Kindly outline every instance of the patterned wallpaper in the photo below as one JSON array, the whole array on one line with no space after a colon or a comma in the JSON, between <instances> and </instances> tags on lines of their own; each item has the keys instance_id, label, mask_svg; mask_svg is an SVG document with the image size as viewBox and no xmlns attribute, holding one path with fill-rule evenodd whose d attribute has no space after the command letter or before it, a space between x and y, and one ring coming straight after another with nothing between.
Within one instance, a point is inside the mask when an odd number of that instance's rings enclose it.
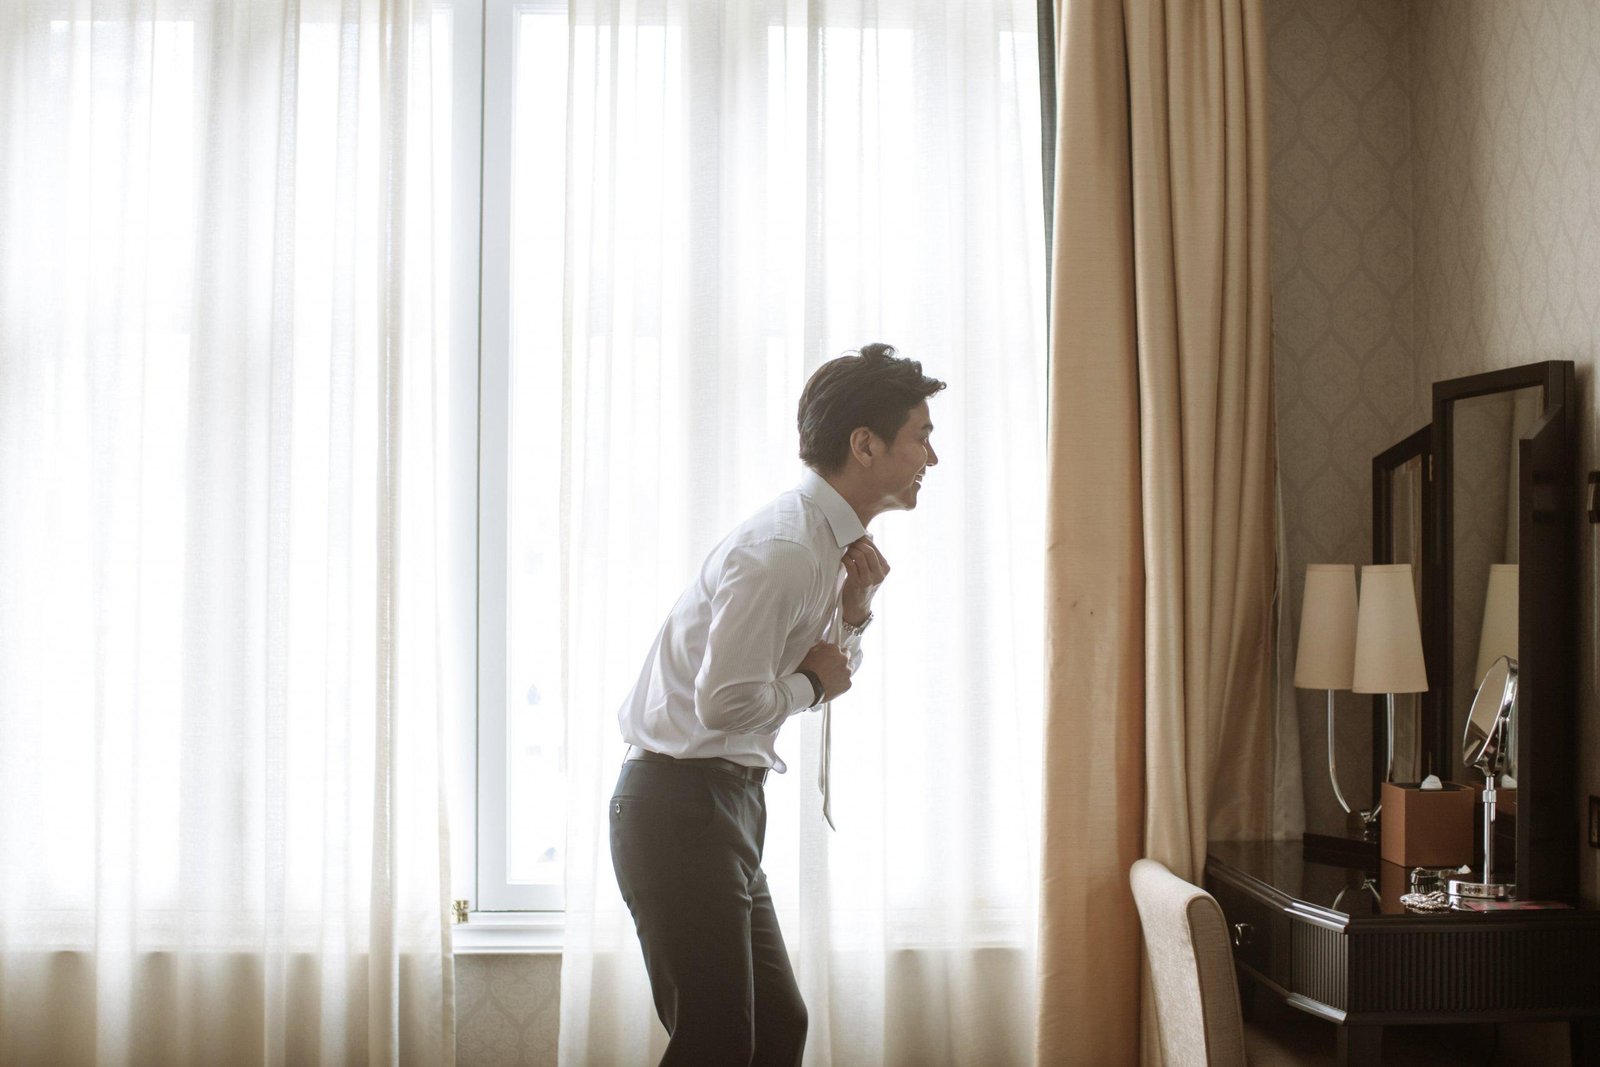
<instances>
[{"instance_id":1,"label":"patterned wallpaper","mask_svg":"<svg viewBox=\"0 0 1600 1067\"><path fill-rule=\"evenodd\" d=\"M1426 405L1416 404L1412 334L1412 189L1405 10L1396 0L1267 0L1271 206L1270 231L1277 408L1287 569L1281 671L1291 678L1305 565L1314 562L1371 562L1371 457L1427 423ZM1325 692L1291 691L1284 682L1285 698L1297 700L1307 828L1328 831L1342 830L1344 818L1328 782ZM1363 784L1370 762L1371 698L1337 694L1339 764L1346 797L1359 808L1370 801Z\"/></svg>"},{"instance_id":2,"label":"patterned wallpaper","mask_svg":"<svg viewBox=\"0 0 1600 1067\"><path fill-rule=\"evenodd\" d=\"M560 956L552 953L456 955L457 1023L457 1067L552 1067L556 1064L559 1026Z\"/></svg>"}]
</instances>

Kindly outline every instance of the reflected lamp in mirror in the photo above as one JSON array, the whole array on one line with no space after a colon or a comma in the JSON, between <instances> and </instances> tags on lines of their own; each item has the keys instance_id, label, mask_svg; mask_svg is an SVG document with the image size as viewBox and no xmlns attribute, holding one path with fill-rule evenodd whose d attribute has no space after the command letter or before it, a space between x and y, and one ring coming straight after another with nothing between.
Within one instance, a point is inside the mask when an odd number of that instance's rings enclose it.
<instances>
[{"instance_id":1,"label":"reflected lamp in mirror","mask_svg":"<svg viewBox=\"0 0 1600 1067\"><path fill-rule=\"evenodd\" d=\"M1512 885L1495 882L1494 834L1497 804L1496 778L1504 768L1510 720L1518 686L1516 664L1508 658L1500 656L1489 666L1477 690L1463 735L1462 754L1464 766L1481 771L1485 779L1483 794L1483 858L1480 881L1454 879L1449 882L1448 892L1453 902L1463 899L1501 899L1511 895Z\"/></svg>"},{"instance_id":2,"label":"reflected lamp in mirror","mask_svg":"<svg viewBox=\"0 0 1600 1067\"><path fill-rule=\"evenodd\" d=\"M1384 781L1392 779L1395 741L1395 694L1427 692L1428 685L1411 564L1366 565L1362 569L1352 688L1355 693L1386 695L1387 741ZM1370 811L1359 813L1369 831L1382 806L1379 799Z\"/></svg>"},{"instance_id":3,"label":"reflected lamp in mirror","mask_svg":"<svg viewBox=\"0 0 1600 1067\"><path fill-rule=\"evenodd\" d=\"M1502 657L1509 660L1514 671L1518 657L1518 604L1519 568L1517 564L1492 564L1489 570L1476 664L1473 679L1480 686L1493 664ZM1501 782L1501 789L1516 789L1517 755L1515 720L1516 708L1514 703L1511 709L1511 724L1506 729L1505 756Z\"/></svg>"},{"instance_id":4,"label":"reflected lamp in mirror","mask_svg":"<svg viewBox=\"0 0 1600 1067\"><path fill-rule=\"evenodd\" d=\"M1347 815L1353 811L1340 789L1335 759L1334 691L1351 689L1355 660L1358 599L1355 567L1351 564L1309 564L1306 571L1293 684L1298 688L1326 690L1327 696L1327 736L1329 773L1336 798Z\"/></svg>"},{"instance_id":5,"label":"reflected lamp in mirror","mask_svg":"<svg viewBox=\"0 0 1600 1067\"><path fill-rule=\"evenodd\" d=\"M1475 683L1481 683L1493 663L1503 656L1513 661L1517 660L1518 592L1518 564L1491 564L1489 571L1474 679Z\"/></svg>"}]
</instances>

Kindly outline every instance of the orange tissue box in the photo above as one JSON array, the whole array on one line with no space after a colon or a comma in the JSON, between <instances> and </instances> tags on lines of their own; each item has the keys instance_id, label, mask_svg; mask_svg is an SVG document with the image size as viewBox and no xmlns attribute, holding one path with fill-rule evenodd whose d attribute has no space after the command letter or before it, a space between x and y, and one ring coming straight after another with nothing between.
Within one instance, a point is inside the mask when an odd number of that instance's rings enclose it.
<instances>
[{"instance_id":1,"label":"orange tissue box","mask_svg":"<svg viewBox=\"0 0 1600 1067\"><path fill-rule=\"evenodd\" d=\"M1381 793L1382 799L1380 852L1382 859L1406 867L1451 867L1472 863L1474 858L1474 815L1476 791L1469 787L1447 781L1440 790L1422 790L1417 783L1383 782Z\"/></svg>"}]
</instances>

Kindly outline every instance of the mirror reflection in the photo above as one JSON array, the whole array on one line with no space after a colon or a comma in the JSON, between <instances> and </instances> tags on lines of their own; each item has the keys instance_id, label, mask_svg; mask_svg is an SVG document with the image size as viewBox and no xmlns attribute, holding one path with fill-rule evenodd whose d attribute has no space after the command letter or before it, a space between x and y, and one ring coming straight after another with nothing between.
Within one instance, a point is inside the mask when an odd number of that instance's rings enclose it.
<instances>
[{"instance_id":1,"label":"mirror reflection","mask_svg":"<svg viewBox=\"0 0 1600 1067\"><path fill-rule=\"evenodd\" d=\"M1462 760L1465 767L1477 770L1487 777L1494 778L1502 772L1505 758L1504 741L1516 690L1516 671L1508 657L1499 657L1487 669L1471 708L1462 743Z\"/></svg>"},{"instance_id":2,"label":"mirror reflection","mask_svg":"<svg viewBox=\"0 0 1600 1067\"><path fill-rule=\"evenodd\" d=\"M1516 567L1519 561L1517 479L1518 444L1543 414L1544 389L1533 386L1459 399L1454 404L1451 532L1453 561L1451 580L1452 644L1443 705L1450 717L1449 737L1460 738L1464 735L1473 699L1486 670L1500 655L1516 657ZM1505 770L1515 776L1514 740Z\"/></svg>"}]
</instances>

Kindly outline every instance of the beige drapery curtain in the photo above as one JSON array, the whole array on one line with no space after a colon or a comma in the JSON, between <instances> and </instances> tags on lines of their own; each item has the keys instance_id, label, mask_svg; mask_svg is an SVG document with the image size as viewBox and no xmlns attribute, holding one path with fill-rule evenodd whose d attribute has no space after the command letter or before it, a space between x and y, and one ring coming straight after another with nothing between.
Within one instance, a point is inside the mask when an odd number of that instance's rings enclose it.
<instances>
[{"instance_id":1,"label":"beige drapery curtain","mask_svg":"<svg viewBox=\"0 0 1600 1067\"><path fill-rule=\"evenodd\" d=\"M1274 763L1271 642L1275 573L1274 462L1268 293L1264 43L1259 0L1056 0L1058 98L1051 338L1050 513L1047 552L1048 688L1041 900L1040 1063L1134 1063L1140 1048L1140 939L1126 874L1136 858L1151 855L1191 881L1200 878L1207 838L1269 837Z\"/></svg>"}]
</instances>

